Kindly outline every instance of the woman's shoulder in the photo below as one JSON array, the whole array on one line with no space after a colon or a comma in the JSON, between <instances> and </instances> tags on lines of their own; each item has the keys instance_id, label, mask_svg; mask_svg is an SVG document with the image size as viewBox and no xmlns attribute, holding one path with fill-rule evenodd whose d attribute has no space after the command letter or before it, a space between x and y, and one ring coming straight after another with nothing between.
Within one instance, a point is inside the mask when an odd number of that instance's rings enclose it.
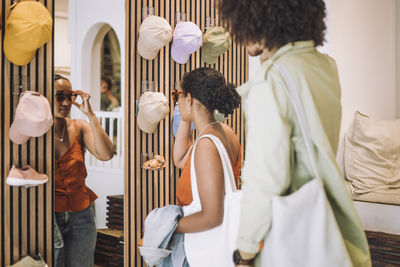
<instances>
[{"instance_id":1,"label":"woman's shoulder","mask_svg":"<svg viewBox=\"0 0 400 267\"><path fill-rule=\"evenodd\" d=\"M230 126L224 123L221 123L223 127L225 133L228 138L229 141L237 144L238 142L239 144L239 139L234 129Z\"/></svg>"},{"instance_id":2,"label":"woman's shoulder","mask_svg":"<svg viewBox=\"0 0 400 267\"><path fill-rule=\"evenodd\" d=\"M84 125L85 121L81 119L69 119L69 124L75 127L77 127L78 131L79 130L83 127L84 127Z\"/></svg>"},{"instance_id":3,"label":"woman's shoulder","mask_svg":"<svg viewBox=\"0 0 400 267\"><path fill-rule=\"evenodd\" d=\"M77 127L85 127L89 125L89 124L86 120L80 119L72 119L70 120L74 122L72 123L76 123Z\"/></svg>"},{"instance_id":4,"label":"woman's shoulder","mask_svg":"<svg viewBox=\"0 0 400 267\"><path fill-rule=\"evenodd\" d=\"M86 121L82 119L71 119L71 123L75 124L75 126L77 130L81 137L82 135L83 137L84 132L90 129L90 124Z\"/></svg>"},{"instance_id":5,"label":"woman's shoulder","mask_svg":"<svg viewBox=\"0 0 400 267\"><path fill-rule=\"evenodd\" d=\"M201 158L199 159L206 160L210 160L211 158L210 156L213 154L218 154L218 150L214 141L213 138L217 138L219 139L217 135L211 134L206 134L200 138L196 141L194 153L193 151L195 160Z\"/></svg>"}]
</instances>

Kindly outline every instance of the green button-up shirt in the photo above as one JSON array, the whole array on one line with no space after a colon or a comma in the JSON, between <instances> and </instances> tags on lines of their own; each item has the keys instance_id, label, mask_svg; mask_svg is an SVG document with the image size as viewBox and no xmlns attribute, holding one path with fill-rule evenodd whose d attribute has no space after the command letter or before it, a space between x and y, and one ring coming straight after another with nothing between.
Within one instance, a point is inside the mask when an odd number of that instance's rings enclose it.
<instances>
[{"instance_id":1,"label":"green button-up shirt","mask_svg":"<svg viewBox=\"0 0 400 267\"><path fill-rule=\"evenodd\" d=\"M271 227L271 197L275 195L285 195L297 190L310 179L312 171L310 162L285 82L274 66L275 61L285 65L292 75L299 93L313 142L316 147L317 167L325 186L326 192L354 266L372 266L366 237L351 199L345 187L343 178L338 168L335 155L338 146L341 118L340 87L336 65L333 59L316 51L313 41L289 43L277 50L271 58L264 62L251 80L237 90L241 96L246 124L246 157L242 172L243 192L240 226L238 238L238 248L245 252L254 253L258 251L260 242L264 240ZM255 266L259 265L258 259Z\"/></svg>"}]
</instances>

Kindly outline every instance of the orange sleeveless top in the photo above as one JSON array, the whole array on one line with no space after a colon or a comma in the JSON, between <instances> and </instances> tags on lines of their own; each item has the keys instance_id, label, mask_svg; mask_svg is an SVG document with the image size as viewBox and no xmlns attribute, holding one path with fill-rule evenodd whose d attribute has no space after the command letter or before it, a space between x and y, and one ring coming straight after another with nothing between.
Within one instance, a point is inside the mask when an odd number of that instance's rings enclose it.
<instances>
[{"instance_id":1,"label":"orange sleeveless top","mask_svg":"<svg viewBox=\"0 0 400 267\"><path fill-rule=\"evenodd\" d=\"M75 139L69 148L60 158L55 160L55 212L74 212L82 210L90 206L90 205L97 197L97 195L85 185L85 179L87 176L87 172L84 160L84 150L81 144L78 134L78 130L76 124L76 120L74 120L75 132Z\"/></svg>"},{"instance_id":2,"label":"orange sleeveless top","mask_svg":"<svg viewBox=\"0 0 400 267\"><path fill-rule=\"evenodd\" d=\"M176 196L178 203L178 205L183 206L189 205L193 200L192 194L191 183L190 170L191 172L191 156L190 154L188 158L186 161L180 177L178 181L177 186ZM241 149L240 147L239 152L237 158L237 163L235 167L234 164L234 163L230 157L230 161L233 167L233 171L237 189L238 187L238 181L240 176L241 164Z\"/></svg>"}]
</instances>

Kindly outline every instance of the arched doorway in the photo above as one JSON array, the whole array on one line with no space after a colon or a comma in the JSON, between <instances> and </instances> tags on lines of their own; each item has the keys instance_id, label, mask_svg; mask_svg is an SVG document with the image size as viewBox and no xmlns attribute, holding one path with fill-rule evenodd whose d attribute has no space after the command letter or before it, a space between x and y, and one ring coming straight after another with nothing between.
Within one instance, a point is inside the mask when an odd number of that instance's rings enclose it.
<instances>
[{"instance_id":1,"label":"arched doorway","mask_svg":"<svg viewBox=\"0 0 400 267\"><path fill-rule=\"evenodd\" d=\"M101 57L100 55L101 63L100 69L101 75L101 93L100 110L105 111L110 111L118 109L121 105L121 53L118 39L112 27L105 35L103 39L101 50Z\"/></svg>"}]
</instances>

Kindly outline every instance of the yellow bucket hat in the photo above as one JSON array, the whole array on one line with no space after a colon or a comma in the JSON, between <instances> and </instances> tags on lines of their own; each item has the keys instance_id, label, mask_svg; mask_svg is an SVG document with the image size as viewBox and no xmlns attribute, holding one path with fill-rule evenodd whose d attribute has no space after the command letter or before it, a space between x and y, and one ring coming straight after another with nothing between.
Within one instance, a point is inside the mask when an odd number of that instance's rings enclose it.
<instances>
[{"instance_id":1,"label":"yellow bucket hat","mask_svg":"<svg viewBox=\"0 0 400 267\"><path fill-rule=\"evenodd\" d=\"M42 4L40 2L27 0L15 4L10 7L11 10L6 22L5 28L4 47L4 52L9 61L17 65L23 66L29 63L35 55L37 49L46 43L52 37L52 28L53 20L47 8Z\"/></svg>"}]
</instances>

